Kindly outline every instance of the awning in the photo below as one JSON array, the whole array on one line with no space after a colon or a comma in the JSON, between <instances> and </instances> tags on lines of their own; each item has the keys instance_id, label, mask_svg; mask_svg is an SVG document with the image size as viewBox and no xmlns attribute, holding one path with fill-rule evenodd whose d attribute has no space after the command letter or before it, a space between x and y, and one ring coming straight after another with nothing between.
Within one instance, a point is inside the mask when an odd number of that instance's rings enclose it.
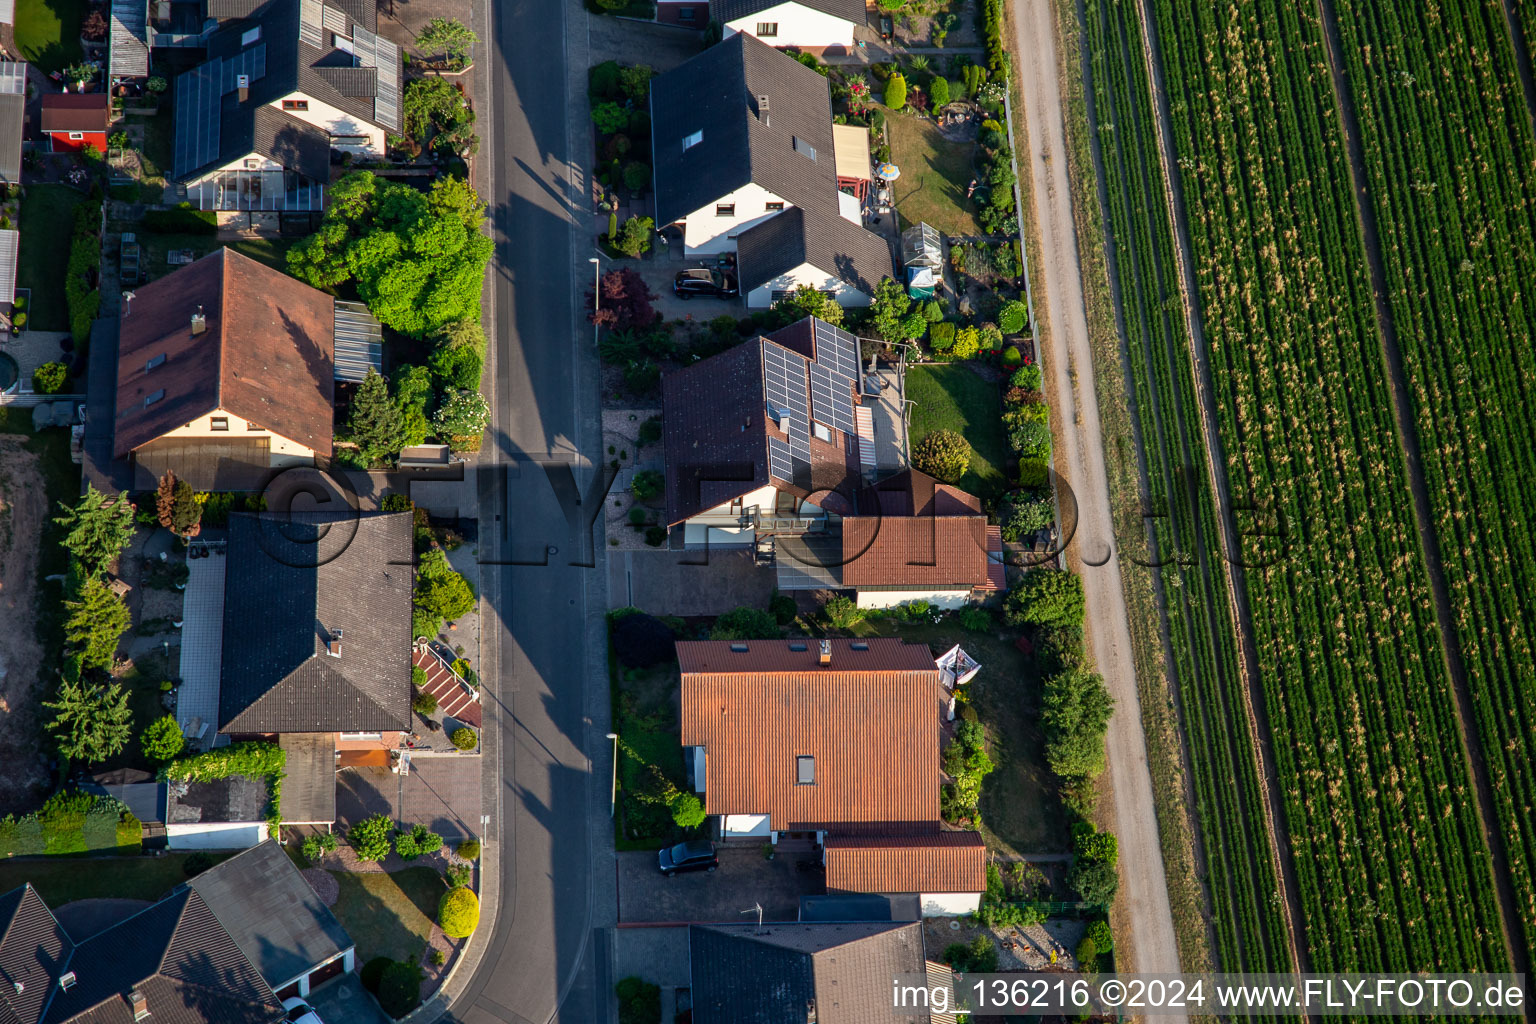
<instances>
[{"instance_id":1,"label":"awning","mask_svg":"<svg viewBox=\"0 0 1536 1024\"><path fill-rule=\"evenodd\" d=\"M336 819L336 754L334 733L285 733L279 736L279 746L286 753L285 776L282 782L279 811L281 821L286 824L331 824Z\"/></svg>"},{"instance_id":2,"label":"awning","mask_svg":"<svg viewBox=\"0 0 1536 1024\"><path fill-rule=\"evenodd\" d=\"M836 175L839 179L857 180L871 180L870 168L869 135L867 129L858 126L833 124L834 152Z\"/></svg>"}]
</instances>

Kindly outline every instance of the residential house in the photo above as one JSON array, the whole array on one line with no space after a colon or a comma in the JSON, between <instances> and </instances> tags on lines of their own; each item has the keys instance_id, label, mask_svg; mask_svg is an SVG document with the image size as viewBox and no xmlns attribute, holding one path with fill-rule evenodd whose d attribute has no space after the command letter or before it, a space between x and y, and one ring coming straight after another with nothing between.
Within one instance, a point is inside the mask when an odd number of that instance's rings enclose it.
<instances>
[{"instance_id":1,"label":"residential house","mask_svg":"<svg viewBox=\"0 0 1536 1024\"><path fill-rule=\"evenodd\" d=\"M77 938L69 935L29 883L0 897L0 957L8 984L0 986L0 1003L12 1024L142 1024L147 1018L161 1024L276 1024L284 1019L282 1004L200 895L187 886L102 932Z\"/></svg>"},{"instance_id":2,"label":"residential house","mask_svg":"<svg viewBox=\"0 0 1536 1024\"><path fill-rule=\"evenodd\" d=\"M1001 535L987 524L978 499L916 471L887 469L905 462L903 441L891 424L877 431L873 396L863 393L857 338L815 318L806 319L664 376L662 388L667 523L685 548L750 546L761 564L774 569L779 590L853 590L861 607L883 607L918 600L949 608L987 597L1004 588Z\"/></svg>"},{"instance_id":3,"label":"residential house","mask_svg":"<svg viewBox=\"0 0 1536 1024\"><path fill-rule=\"evenodd\" d=\"M21 157L26 121L25 107L26 103L27 63L0 60L0 185L18 185L21 180Z\"/></svg>"},{"instance_id":4,"label":"residential house","mask_svg":"<svg viewBox=\"0 0 1536 1024\"><path fill-rule=\"evenodd\" d=\"M46 94L41 101L40 130L48 137L51 152L81 152L89 148L104 154L107 147L107 132L110 119L110 96L104 92L77 94L68 93Z\"/></svg>"},{"instance_id":5,"label":"residential house","mask_svg":"<svg viewBox=\"0 0 1536 1024\"><path fill-rule=\"evenodd\" d=\"M866 6L863 0L713 0L713 12L726 37L739 33L750 35L773 47L793 47L801 51L849 53L854 49L854 28L866 24Z\"/></svg>"},{"instance_id":6,"label":"residential house","mask_svg":"<svg viewBox=\"0 0 1536 1024\"><path fill-rule=\"evenodd\" d=\"M676 645L681 674L681 740L691 781L725 841L744 839L824 848L829 892L916 894L924 915L965 913L974 910L985 887L985 850L974 834L945 832L939 819L941 711L949 696L928 647L892 638L681 642Z\"/></svg>"},{"instance_id":7,"label":"residential house","mask_svg":"<svg viewBox=\"0 0 1536 1024\"><path fill-rule=\"evenodd\" d=\"M279 846L270 842L218 864L147 908L100 932L71 936L29 883L0 896L0 961L8 984L0 986L0 1015L13 1024L192 1024L275 1024L286 1019L280 999L308 993L311 986L354 967L354 943Z\"/></svg>"},{"instance_id":8,"label":"residential house","mask_svg":"<svg viewBox=\"0 0 1536 1024\"><path fill-rule=\"evenodd\" d=\"M869 151L835 145L828 80L747 33L738 33L651 82L652 138L658 226L680 225L686 256L737 252L744 292L757 292L757 303L802 282L825 287L848 305L866 304L880 278L894 274L894 261L888 241L862 228L860 190L842 191L839 183L868 181ZM770 231L767 226L790 210L802 211ZM831 224L837 217L849 222L841 227Z\"/></svg>"},{"instance_id":9,"label":"residential house","mask_svg":"<svg viewBox=\"0 0 1536 1024\"><path fill-rule=\"evenodd\" d=\"M337 380L358 380L382 359L379 343L357 335L357 304L344 302L225 247L185 267L128 293L118 318L96 333L110 338L115 325L116 365L106 353L93 353L91 395L103 398L87 412L87 477L104 489L151 489L168 469L200 490L262 490L276 471L328 459L332 453L333 397ZM98 369L116 380L97 380Z\"/></svg>"},{"instance_id":10,"label":"residential house","mask_svg":"<svg viewBox=\"0 0 1536 1024\"><path fill-rule=\"evenodd\" d=\"M219 24L206 38L207 61L176 77L172 177L186 188L189 200L199 209L222 211L224 221L252 211L321 211L333 150L371 160L384 157L386 134L402 131L401 58L397 47L377 34L377 7L368 1L335 5L316 0L209 0L209 16Z\"/></svg>"},{"instance_id":11,"label":"residential house","mask_svg":"<svg viewBox=\"0 0 1536 1024\"><path fill-rule=\"evenodd\" d=\"M922 927L919 923L852 922L697 925L689 926L690 989L693 1024L785 1024L790 1021L823 1024L927 1024L931 1019L928 1006L895 1007L892 992L893 979L903 976L922 976L926 971Z\"/></svg>"}]
</instances>

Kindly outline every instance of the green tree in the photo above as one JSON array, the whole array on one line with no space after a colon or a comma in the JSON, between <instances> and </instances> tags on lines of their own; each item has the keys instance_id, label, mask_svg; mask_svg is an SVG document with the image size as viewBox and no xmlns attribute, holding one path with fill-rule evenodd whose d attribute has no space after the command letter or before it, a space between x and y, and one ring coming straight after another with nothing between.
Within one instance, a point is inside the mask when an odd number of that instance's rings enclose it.
<instances>
[{"instance_id":1,"label":"green tree","mask_svg":"<svg viewBox=\"0 0 1536 1024\"><path fill-rule=\"evenodd\" d=\"M937 430L925 436L912 450L912 463L919 470L945 483L956 484L968 470L972 452L970 444L958 433L948 430Z\"/></svg>"},{"instance_id":2,"label":"green tree","mask_svg":"<svg viewBox=\"0 0 1536 1024\"><path fill-rule=\"evenodd\" d=\"M398 453L406 438L404 418L400 409L390 398L385 380L376 370L370 368L351 402L348 425L351 440L357 444L363 458L370 463Z\"/></svg>"},{"instance_id":3,"label":"green tree","mask_svg":"<svg viewBox=\"0 0 1536 1024\"><path fill-rule=\"evenodd\" d=\"M444 619L455 620L467 613L474 607L476 598L473 590L463 576L451 569L423 572L419 570L414 596L415 603L421 608Z\"/></svg>"},{"instance_id":4,"label":"green tree","mask_svg":"<svg viewBox=\"0 0 1536 1024\"><path fill-rule=\"evenodd\" d=\"M871 322L878 334L888 342L903 341L921 337L927 329L927 322L920 310L912 310L912 300L902 285L890 278L883 278L878 286L870 307Z\"/></svg>"},{"instance_id":5,"label":"green tree","mask_svg":"<svg viewBox=\"0 0 1536 1024\"><path fill-rule=\"evenodd\" d=\"M60 362L55 361L42 364L33 371L33 385L35 393L46 395L63 393L68 381L68 374L66 366Z\"/></svg>"},{"instance_id":6,"label":"green tree","mask_svg":"<svg viewBox=\"0 0 1536 1024\"><path fill-rule=\"evenodd\" d=\"M680 827L686 829L696 828L703 823L707 816L702 803L694 793L680 793L671 806L671 811L674 822Z\"/></svg>"},{"instance_id":7,"label":"green tree","mask_svg":"<svg viewBox=\"0 0 1536 1024\"><path fill-rule=\"evenodd\" d=\"M196 499L196 492L187 481L176 479L173 471L168 470L159 482L156 501L158 523L179 537L188 538L195 536L200 532L200 523L203 507Z\"/></svg>"},{"instance_id":8,"label":"green tree","mask_svg":"<svg viewBox=\"0 0 1536 1024\"><path fill-rule=\"evenodd\" d=\"M469 346L445 346L437 347L430 355L428 362L433 375L444 389L477 390L480 386L483 366L481 355Z\"/></svg>"},{"instance_id":9,"label":"green tree","mask_svg":"<svg viewBox=\"0 0 1536 1024\"><path fill-rule=\"evenodd\" d=\"M907 83L904 76L899 72L891 75L887 81L884 96L885 105L893 110L901 110L906 104Z\"/></svg>"},{"instance_id":10,"label":"green tree","mask_svg":"<svg viewBox=\"0 0 1536 1024\"><path fill-rule=\"evenodd\" d=\"M1034 624L1047 627L1060 626L1082 626L1084 619L1084 599L1081 578L1069 571L1039 568L1026 572L1020 583L1009 593L1005 607L1005 617L1010 625Z\"/></svg>"},{"instance_id":11,"label":"green tree","mask_svg":"<svg viewBox=\"0 0 1536 1024\"><path fill-rule=\"evenodd\" d=\"M111 669L119 639L132 623L128 607L102 578L86 576L80 585L76 599L65 601L67 613L64 629L66 647L75 653L83 668Z\"/></svg>"},{"instance_id":12,"label":"green tree","mask_svg":"<svg viewBox=\"0 0 1536 1024\"><path fill-rule=\"evenodd\" d=\"M437 337L437 347L470 347L483 358L486 350L486 340L483 327L477 319L463 319L447 323Z\"/></svg>"},{"instance_id":13,"label":"green tree","mask_svg":"<svg viewBox=\"0 0 1536 1024\"><path fill-rule=\"evenodd\" d=\"M287 259L291 273L315 287L331 288L350 281L378 320L410 337L424 337L462 319L479 319L482 282L495 245L482 233L486 206L467 182L451 177L441 178L426 195L409 185L382 182L367 170L346 174L330 188L331 203L318 231L290 250Z\"/></svg>"},{"instance_id":14,"label":"green tree","mask_svg":"<svg viewBox=\"0 0 1536 1024\"><path fill-rule=\"evenodd\" d=\"M1031 535L1053 522L1055 517L1054 503L1049 489L1037 488L1012 493L999 511L1002 537L1005 541L1014 542Z\"/></svg>"},{"instance_id":15,"label":"green tree","mask_svg":"<svg viewBox=\"0 0 1536 1024\"><path fill-rule=\"evenodd\" d=\"M56 712L47 727L56 736L61 753L74 760L98 763L114 756L121 751L131 737L131 711L128 705L128 693L117 683L101 685L80 681L66 681L61 683L56 701L44 701L42 705Z\"/></svg>"},{"instance_id":16,"label":"green tree","mask_svg":"<svg viewBox=\"0 0 1536 1024\"><path fill-rule=\"evenodd\" d=\"M812 316L834 326L841 326L844 318L844 309L833 297L809 285L802 284L772 306L772 312L781 315L784 324L796 322L807 316Z\"/></svg>"},{"instance_id":17,"label":"green tree","mask_svg":"<svg viewBox=\"0 0 1536 1024\"><path fill-rule=\"evenodd\" d=\"M433 419L433 424L439 438L448 443L461 438L479 438L489 423L490 415L488 405L479 391L461 390L453 393L443 401Z\"/></svg>"},{"instance_id":18,"label":"green tree","mask_svg":"<svg viewBox=\"0 0 1536 1024\"><path fill-rule=\"evenodd\" d=\"M1043 691L1041 720L1046 742L1046 757L1054 773L1064 778L1094 778L1105 768L1104 738L1113 709L1113 700L1099 675L1082 668L1071 668L1046 680Z\"/></svg>"},{"instance_id":19,"label":"green tree","mask_svg":"<svg viewBox=\"0 0 1536 1024\"><path fill-rule=\"evenodd\" d=\"M156 719L147 726L141 736L141 746L146 757L156 761L169 761L178 756L183 748L184 740L181 730L174 716L168 714Z\"/></svg>"},{"instance_id":20,"label":"green tree","mask_svg":"<svg viewBox=\"0 0 1536 1024\"><path fill-rule=\"evenodd\" d=\"M442 55L451 67L462 67L467 63L472 49L478 41L477 35L457 19L435 17L430 20L426 26L416 37L417 51L425 55Z\"/></svg>"},{"instance_id":21,"label":"green tree","mask_svg":"<svg viewBox=\"0 0 1536 1024\"><path fill-rule=\"evenodd\" d=\"M112 566L121 552L131 543L135 525L135 510L126 493L115 495L104 494L88 484L86 493L75 506L60 505L64 513L53 520L67 530L62 545L76 557L87 575L103 573Z\"/></svg>"},{"instance_id":22,"label":"green tree","mask_svg":"<svg viewBox=\"0 0 1536 1024\"><path fill-rule=\"evenodd\" d=\"M1069 872L1067 880L1069 885L1076 890L1083 901L1101 906L1108 906L1113 899L1118 887L1118 876L1116 866L1108 862L1092 861L1077 861Z\"/></svg>"},{"instance_id":23,"label":"green tree","mask_svg":"<svg viewBox=\"0 0 1536 1024\"><path fill-rule=\"evenodd\" d=\"M613 243L614 249L634 259L650 249L653 218L632 216L625 221Z\"/></svg>"},{"instance_id":24,"label":"green tree","mask_svg":"<svg viewBox=\"0 0 1536 1024\"><path fill-rule=\"evenodd\" d=\"M394 828L388 816L381 812L370 816L354 824L347 834L348 841L355 849L358 859L367 862L380 862L390 853L391 839Z\"/></svg>"},{"instance_id":25,"label":"green tree","mask_svg":"<svg viewBox=\"0 0 1536 1024\"><path fill-rule=\"evenodd\" d=\"M431 433L432 428L427 413L433 394L432 372L426 367L418 365L402 365L396 372L393 384L395 405L399 409L402 423L404 445L418 445L423 443Z\"/></svg>"},{"instance_id":26,"label":"green tree","mask_svg":"<svg viewBox=\"0 0 1536 1024\"><path fill-rule=\"evenodd\" d=\"M739 607L718 617L710 631L710 640L733 640L776 639L782 636L782 632L774 616L764 610L748 607Z\"/></svg>"}]
</instances>

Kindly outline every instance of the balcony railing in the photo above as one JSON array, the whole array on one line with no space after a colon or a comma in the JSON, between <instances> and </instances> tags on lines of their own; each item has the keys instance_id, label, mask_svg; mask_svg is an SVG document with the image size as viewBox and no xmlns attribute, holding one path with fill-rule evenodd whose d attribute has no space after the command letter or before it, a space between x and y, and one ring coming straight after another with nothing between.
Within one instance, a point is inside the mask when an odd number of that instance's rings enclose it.
<instances>
[{"instance_id":1,"label":"balcony railing","mask_svg":"<svg viewBox=\"0 0 1536 1024\"><path fill-rule=\"evenodd\" d=\"M746 518L754 528L760 531L783 534L800 534L826 530L827 520L825 513L818 513L813 515L764 513L760 511L754 511Z\"/></svg>"}]
</instances>

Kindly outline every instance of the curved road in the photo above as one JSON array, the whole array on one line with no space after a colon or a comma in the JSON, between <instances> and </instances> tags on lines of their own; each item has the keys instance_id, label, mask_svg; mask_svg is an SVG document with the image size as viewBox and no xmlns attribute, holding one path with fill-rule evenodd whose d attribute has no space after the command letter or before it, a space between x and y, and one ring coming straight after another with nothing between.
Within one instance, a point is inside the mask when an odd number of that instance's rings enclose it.
<instances>
[{"instance_id":1,"label":"curved road","mask_svg":"<svg viewBox=\"0 0 1536 1024\"><path fill-rule=\"evenodd\" d=\"M608 806L606 647L601 630L606 603L602 573L569 563L583 560L575 493L589 483L581 451L596 451L600 442L596 361L579 305L574 243L576 224L567 112L576 82L585 85L586 14L574 0L497 0L476 6L478 110L482 143L476 183L488 201L496 246L486 309L493 419L479 468L481 581L485 602L482 657L486 685L486 836L495 843L485 868L498 874L494 922L468 980L456 977L448 1019L475 1024L603 1021L608 1016L607 930L613 922L612 870L593 870L598 860L611 864Z\"/></svg>"}]
</instances>

